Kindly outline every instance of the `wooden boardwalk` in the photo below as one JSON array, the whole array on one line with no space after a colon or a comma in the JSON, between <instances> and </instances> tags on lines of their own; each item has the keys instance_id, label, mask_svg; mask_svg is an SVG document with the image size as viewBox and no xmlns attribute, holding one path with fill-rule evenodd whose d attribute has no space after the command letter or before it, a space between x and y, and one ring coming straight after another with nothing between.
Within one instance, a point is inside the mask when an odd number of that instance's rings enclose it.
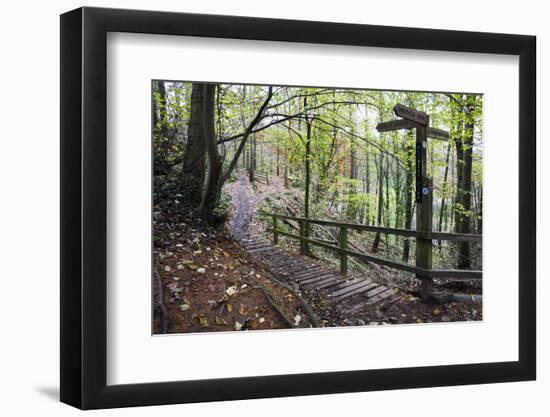
<instances>
[{"instance_id":1,"label":"wooden boardwalk","mask_svg":"<svg viewBox=\"0 0 550 417\"><path fill-rule=\"evenodd\" d=\"M323 299L336 304L347 310L356 311L366 307L380 308L396 302L401 297L398 290L379 284L356 272L349 272L345 274L312 258L303 255L292 253L275 246L270 242L260 237L253 236L240 239L240 243L250 255L262 264L280 280L292 285L302 293L309 294L316 293L317 298Z\"/></svg>"}]
</instances>

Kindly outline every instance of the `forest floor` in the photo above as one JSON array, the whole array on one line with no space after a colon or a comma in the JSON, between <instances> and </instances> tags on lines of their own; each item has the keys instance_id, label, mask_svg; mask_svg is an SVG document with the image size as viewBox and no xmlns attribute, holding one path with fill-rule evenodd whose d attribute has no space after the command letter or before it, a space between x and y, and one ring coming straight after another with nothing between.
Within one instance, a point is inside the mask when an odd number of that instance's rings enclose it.
<instances>
[{"instance_id":1,"label":"forest floor","mask_svg":"<svg viewBox=\"0 0 550 417\"><path fill-rule=\"evenodd\" d=\"M247 330L260 330L305 327L310 327L308 317L300 300L284 286L270 279L270 272L247 253L238 242L250 234L267 236L265 223L258 210L267 201L284 206L292 206L293 195L284 186L280 178L272 178L269 185L251 185L245 175L236 181L228 184L224 189L232 198L230 218L226 225L212 226L200 219L193 208L171 200L156 201L154 209L154 272L153 281L154 313L153 330L155 334ZM300 294L315 312L322 326L374 325L464 321L482 320L482 304L472 302L448 303L440 305L426 304L410 293L402 291L399 301L383 308L365 308L355 311L340 309L311 294ZM388 284L391 280L391 274L379 269L374 279ZM297 249L291 244L286 247L291 252Z\"/></svg>"},{"instance_id":2,"label":"forest floor","mask_svg":"<svg viewBox=\"0 0 550 417\"><path fill-rule=\"evenodd\" d=\"M154 206L154 280L153 284L154 306L153 334L246 330L259 330L295 327L309 327L306 319L295 326L296 318L301 312L301 305L288 290L268 279L266 270L252 260L222 226L217 228L211 226L200 219L193 208L180 205L176 206L169 201L163 201Z\"/></svg>"}]
</instances>

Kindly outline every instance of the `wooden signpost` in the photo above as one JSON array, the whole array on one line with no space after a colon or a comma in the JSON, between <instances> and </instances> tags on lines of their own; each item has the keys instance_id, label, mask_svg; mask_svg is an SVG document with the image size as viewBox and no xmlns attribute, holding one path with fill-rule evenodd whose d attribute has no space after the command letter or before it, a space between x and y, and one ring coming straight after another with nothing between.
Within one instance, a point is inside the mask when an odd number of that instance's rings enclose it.
<instances>
[{"instance_id":1,"label":"wooden signpost","mask_svg":"<svg viewBox=\"0 0 550 417\"><path fill-rule=\"evenodd\" d=\"M448 132L435 128L429 127L429 117L426 113L412 109L402 104L396 104L393 109L395 114L403 119L380 123L376 126L377 132L385 132L406 129L416 129L416 204L416 229L420 231L432 232L432 225L433 181L426 176L427 149L427 137L442 140L449 140ZM416 248L416 267L432 270L432 243L430 239L418 238ZM433 285L433 281L431 277L416 275L422 281L421 296L423 300L428 300L431 296Z\"/></svg>"},{"instance_id":2,"label":"wooden signpost","mask_svg":"<svg viewBox=\"0 0 550 417\"><path fill-rule=\"evenodd\" d=\"M399 117L418 123L425 126L429 125L429 117L426 113L412 109L402 104L396 104L393 109L395 114Z\"/></svg>"}]
</instances>

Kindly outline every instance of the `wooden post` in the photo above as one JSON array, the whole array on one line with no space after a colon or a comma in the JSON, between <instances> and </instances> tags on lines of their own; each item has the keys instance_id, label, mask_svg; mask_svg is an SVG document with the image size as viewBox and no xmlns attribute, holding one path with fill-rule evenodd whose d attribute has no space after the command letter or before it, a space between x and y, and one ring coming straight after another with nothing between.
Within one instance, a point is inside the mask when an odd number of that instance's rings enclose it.
<instances>
[{"instance_id":1,"label":"wooden post","mask_svg":"<svg viewBox=\"0 0 550 417\"><path fill-rule=\"evenodd\" d=\"M428 137L439 140L449 140L449 133L440 129L429 127L429 116L425 113L398 103L393 108L396 115L403 119L379 123L376 128L380 132L416 128L416 204L416 228L420 231L432 231L433 181L426 176L426 165L427 141ZM428 270L432 270L432 240L417 238L416 251L416 267ZM417 278L422 281L421 296L424 301L430 300L433 286L432 278L417 273Z\"/></svg>"},{"instance_id":2,"label":"wooden post","mask_svg":"<svg viewBox=\"0 0 550 417\"><path fill-rule=\"evenodd\" d=\"M417 169L416 188L416 199L417 203L416 212L416 228L420 231L432 231L432 201L433 185L431 180L426 176L427 152L427 137L425 124L416 126L416 165ZM416 242L416 266L428 270L432 268L432 242L428 239L417 238ZM429 277L417 274L417 278L422 281L421 290L421 296L422 300L427 301L431 296L433 285L433 280Z\"/></svg>"},{"instance_id":3,"label":"wooden post","mask_svg":"<svg viewBox=\"0 0 550 417\"><path fill-rule=\"evenodd\" d=\"M275 215L272 216L273 220L273 236L274 244L277 245L278 243L278 239L277 226L278 228L277 221L277 216Z\"/></svg>"},{"instance_id":4,"label":"wooden post","mask_svg":"<svg viewBox=\"0 0 550 417\"><path fill-rule=\"evenodd\" d=\"M347 250L348 246L348 230L346 226L341 226L339 236L339 247L342 249ZM348 259L346 253L340 253L340 273L347 273L348 269Z\"/></svg>"},{"instance_id":5,"label":"wooden post","mask_svg":"<svg viewBox=\"0 0 550 417\"><path fill-rule=\"evenodd\" d=\"M301 238L307 237L306 236L306 223L304 220L300 220L299 223L299 233ZM302 239L300 239L300 252L303 256L308 254L307 242L306 242Z\"/></svg>"}]
</instances>

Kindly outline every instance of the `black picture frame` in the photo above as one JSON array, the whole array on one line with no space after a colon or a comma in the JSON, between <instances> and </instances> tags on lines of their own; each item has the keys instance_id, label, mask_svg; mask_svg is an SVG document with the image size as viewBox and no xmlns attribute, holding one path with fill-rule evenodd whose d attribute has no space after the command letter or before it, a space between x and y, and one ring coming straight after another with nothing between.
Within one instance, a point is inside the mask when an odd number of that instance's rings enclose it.
<instances>
[{"instance_id":1,"label":"black picture frame","mask_svg":"<svg viewBox=\"0 0 550 417\"><path fill-rule=\"evenodd\" d=\"M536 38L531 36L288 20L96 8L84 7L61 15L61 362L61 401L79 408L88 409L336 393L534 380L536 376L536 254L536 147ZM122 32L328 44L514 55L519 56L519 301L519 361L506 362L299 374L107 386L107 316L106 307L107 181L106 40L108 32Z\"/></svg>"}]
</instances>

